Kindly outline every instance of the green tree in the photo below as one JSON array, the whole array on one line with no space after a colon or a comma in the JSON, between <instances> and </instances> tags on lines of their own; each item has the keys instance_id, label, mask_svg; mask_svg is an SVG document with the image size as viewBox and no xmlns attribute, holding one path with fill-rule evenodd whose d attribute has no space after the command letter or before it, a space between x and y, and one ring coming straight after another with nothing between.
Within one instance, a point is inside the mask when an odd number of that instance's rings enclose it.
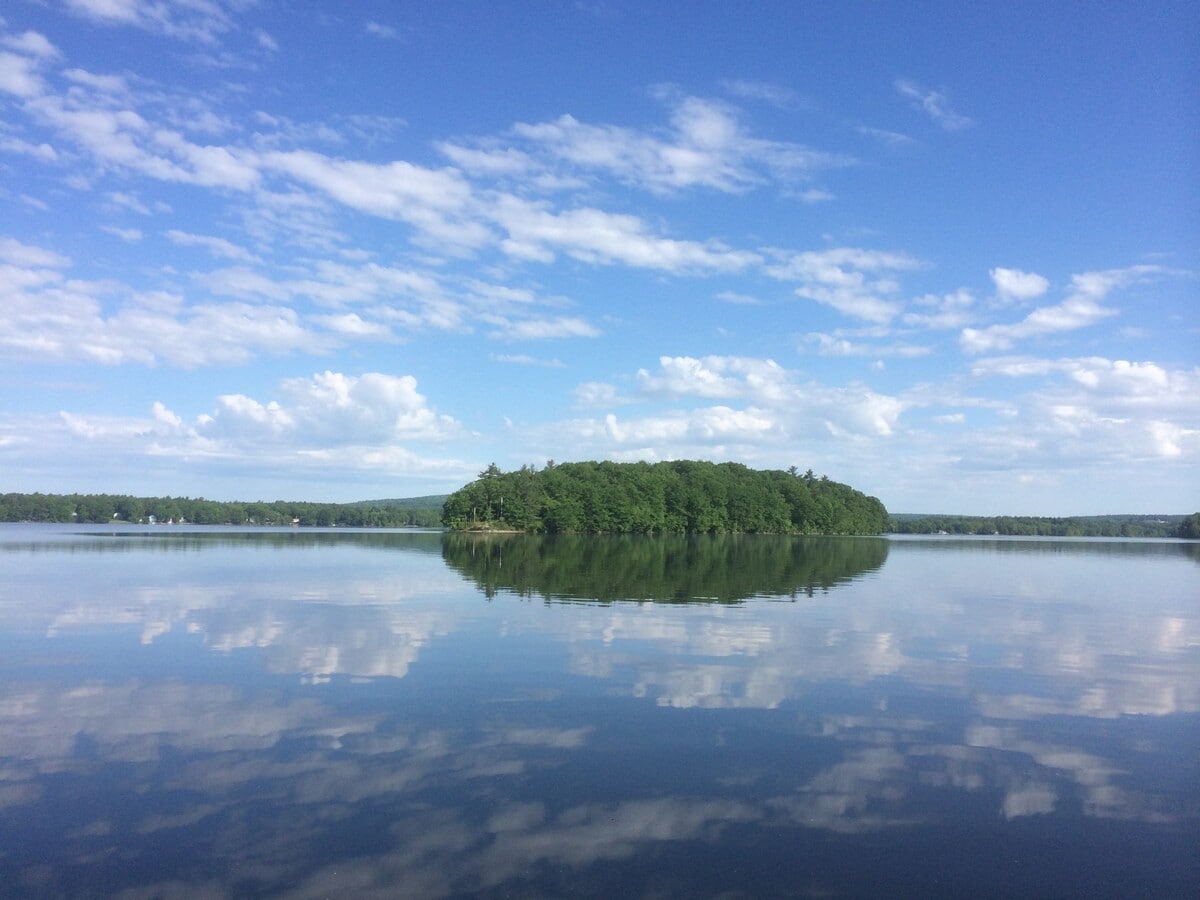
<instances>
[{"instance_id":1,"label":"green tree","mask_svg":"<svg viewBox=\"0 0 1200 900\"><path fill-rule=\"evenodd\" d=\"M1176 532L1179 537L1192 540L1200 540L1200 511L1185 518L1180 524Z\"/></svg>"}]
</instances>

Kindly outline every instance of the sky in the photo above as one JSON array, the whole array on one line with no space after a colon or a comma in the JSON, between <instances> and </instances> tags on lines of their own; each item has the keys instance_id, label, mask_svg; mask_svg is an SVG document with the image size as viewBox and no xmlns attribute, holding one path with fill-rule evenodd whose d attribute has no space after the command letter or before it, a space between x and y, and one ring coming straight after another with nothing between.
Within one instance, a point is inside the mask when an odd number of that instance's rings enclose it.
<instances>
[{"instance_id":1,"label":"sky","mask_svg":"<svg viewBox=\"0 0 1200 900\"><path fill-rule=\"evenodd\" d=\"M331 2L276 0L11 0L0 12L0 491L343 501L450 493L494 462L505 470L552 461L700 459L815 471L880 498L891 512L1038 515L1192 512L1200 508L1200 12L1194 3L540 2Z\"/></svg>"}]
</instances>

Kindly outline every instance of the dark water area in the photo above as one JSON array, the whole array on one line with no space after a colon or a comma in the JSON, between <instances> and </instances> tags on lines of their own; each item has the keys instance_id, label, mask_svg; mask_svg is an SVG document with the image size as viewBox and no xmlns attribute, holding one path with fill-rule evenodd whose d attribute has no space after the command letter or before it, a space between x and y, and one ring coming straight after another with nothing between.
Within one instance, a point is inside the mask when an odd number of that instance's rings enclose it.
<instances>
[{"instance_id":1,"label":"dark water area","mask_svg":"<svg viewBox=\"0 0 1200 900\"><path fill-rule=\"evenodd\" d=\"M0 526L0 895L19 897L1192 897L1200 895L1200 557L1195 543L1074 539L685 537L551 538L400 532L31 526Z\"/></svg>"}]
</instances>

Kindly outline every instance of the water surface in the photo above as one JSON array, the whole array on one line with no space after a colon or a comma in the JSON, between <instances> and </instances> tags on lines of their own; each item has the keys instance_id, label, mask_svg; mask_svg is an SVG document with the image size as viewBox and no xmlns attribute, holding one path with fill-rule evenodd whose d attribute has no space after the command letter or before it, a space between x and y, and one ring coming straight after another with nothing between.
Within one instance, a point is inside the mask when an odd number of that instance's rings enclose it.
<instances>
[{"instance_id":1,"label":"water surface","mask_svg":"<svg viewBox=\"0 0 1200 900\"><path fill-rule=\"evenodd\" d=\"M807 897L910 896L1195 897L1200 875L1200 561L1196 544L1161 541L715 537L558 539L403 532L0 526L0 891L15 896Z\"/></svg>"}]
</instances>

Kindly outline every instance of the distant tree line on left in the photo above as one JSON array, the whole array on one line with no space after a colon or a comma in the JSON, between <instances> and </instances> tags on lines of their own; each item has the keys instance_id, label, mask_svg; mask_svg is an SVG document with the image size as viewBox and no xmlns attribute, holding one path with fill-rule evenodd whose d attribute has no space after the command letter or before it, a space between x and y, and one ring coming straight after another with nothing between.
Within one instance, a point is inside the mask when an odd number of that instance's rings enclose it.
<instances>
[{"instance_id":1,"label":"distant tree line on left","mask_svg":"<svg viewBox=\"0 0 1200 900\"><path fill-rule=\"evenodd\" d=\"M262 502L228 502L186 497L142 497L102 494L78 494L0 493L0 521L59 523L182 523L206 525L224 525L380 527L441 527L442 497L429 498L430 506L417 506L401 501L331 504L284 501Z\"/></svg>"}]
</instances>

